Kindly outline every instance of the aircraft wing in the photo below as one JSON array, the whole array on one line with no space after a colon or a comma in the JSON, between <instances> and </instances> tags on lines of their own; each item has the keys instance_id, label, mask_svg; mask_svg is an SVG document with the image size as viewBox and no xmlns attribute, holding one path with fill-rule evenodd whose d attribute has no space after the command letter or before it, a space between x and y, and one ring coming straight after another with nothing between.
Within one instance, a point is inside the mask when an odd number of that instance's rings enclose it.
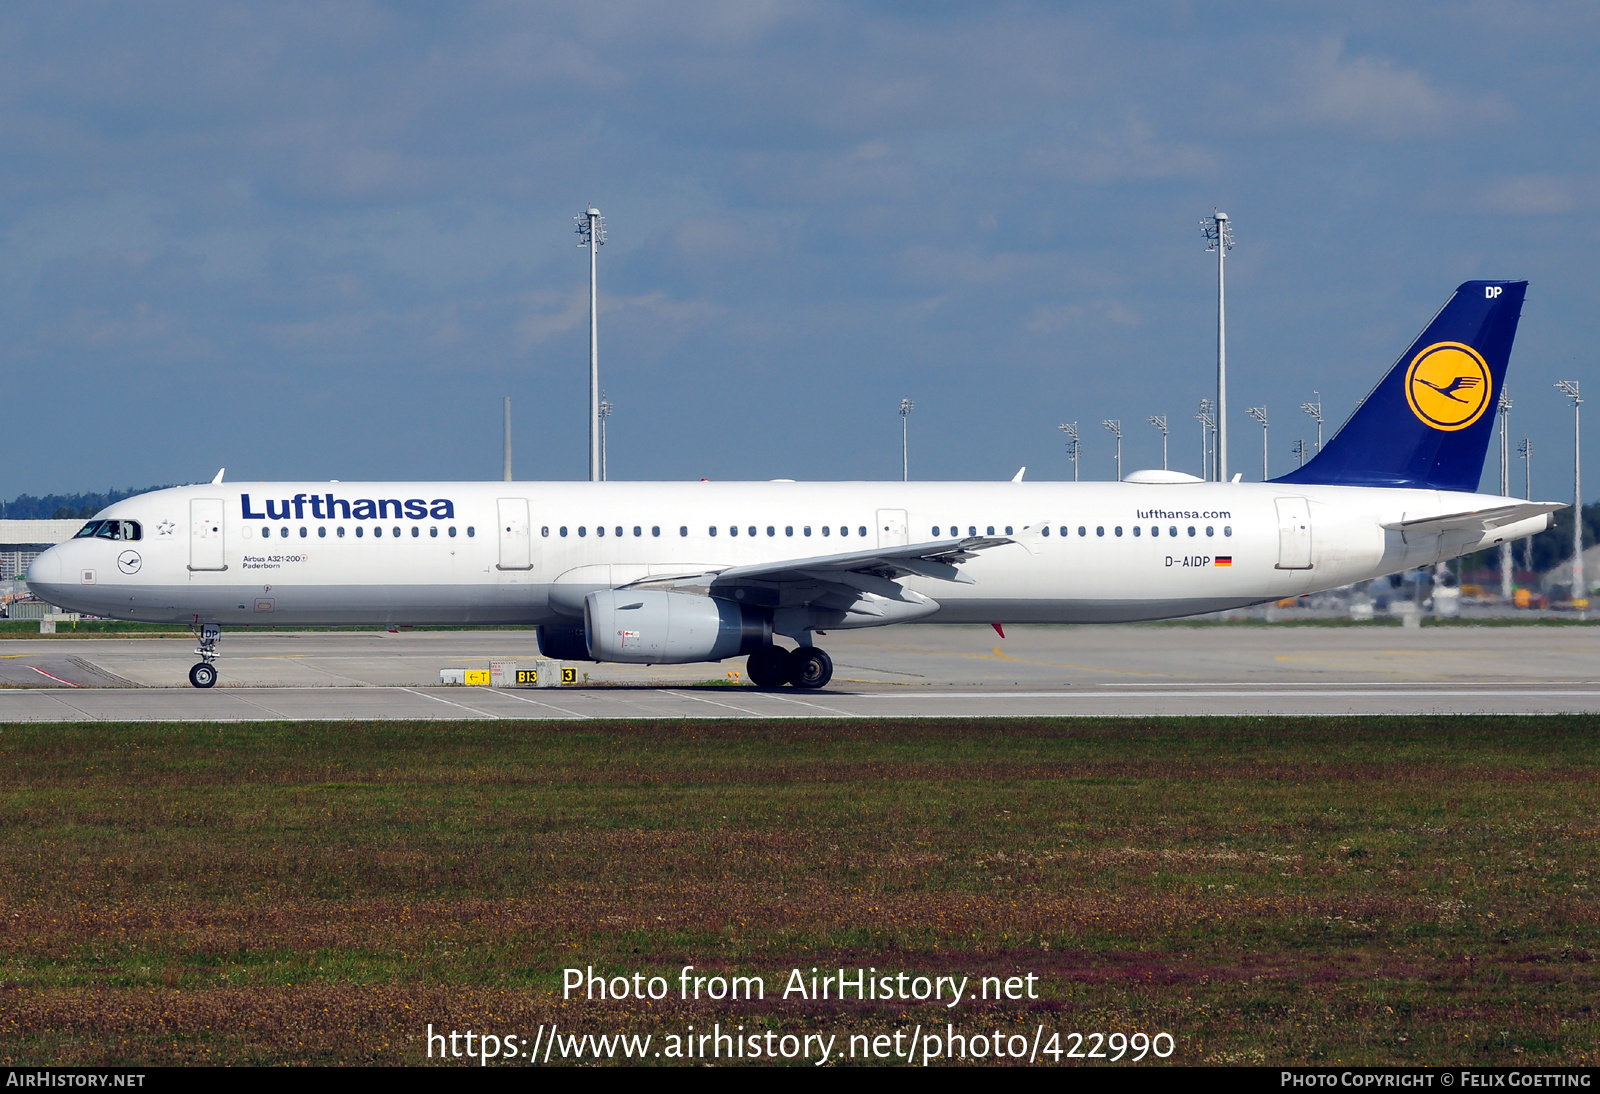
<instances>
[{"instance_id":1,"label":"aircraft wing","mask_svg":"<svg viewBox=\"0 0 1600 1094\"><path fill-rule=\"evenodd\" d=\"M1482 533L1567 508L1565 503L1525 502L1515 504L1387 523L1381 526L1387 529L1400 531L1408 536L1440 534L1459 531L1468 531Z\"/></svg>"}]
</instances>

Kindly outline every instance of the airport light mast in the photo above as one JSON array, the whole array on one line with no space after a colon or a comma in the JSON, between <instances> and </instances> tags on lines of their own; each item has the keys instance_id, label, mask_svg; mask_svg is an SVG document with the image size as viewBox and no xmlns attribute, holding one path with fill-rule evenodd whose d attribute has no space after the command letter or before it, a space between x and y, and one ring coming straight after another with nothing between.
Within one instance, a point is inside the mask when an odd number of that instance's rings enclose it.
<instances>
[{"instance_id":1,"label":"airport light mast","mask_svg":"<svg viewBox=\"0 0 1600 1094\"><path fill-rule=\"evenodd\" d=\"M1226 214L1214 210L1214 216L1202 219L1201 228L1208 242L1207 252L1216 251L1218 257L1217 276L1218 295L1217 360L1216 451L1217 481L1228 481L1226 422L1227 407L1226 392L1225 277L1225 254L1233 245L1230 222Z\"/></svg>"},{"instance_id":2,"label":"airport light mast","mask_svg":"<svg viewBox=\"0 0 1600 1094\"><path fill-rule=\"evenodd\" d=\"M1201 470L1203 479L1210 480L1214 477L1208 444L1214 428L1214 422L1211 415L1212 405L1211 400L1202 398L1195 416L1201 427Z\"/></svg>"},{"instance_id":3,"label":"airport light mast","mask_svg":"<svg viewBox=\"0 0 1600 1094\"><path fill-rule=\"evenodd\" d=\"M1307 442L1302 438L1297 440L1290 454L1297 456L1299 462L1299 466L1303 468L1306 458Z\"/></svg>"},{"instance_id":4,"label":"airport light mast","mask_svg":"<svg viewBox=\"0 0 1600 1094\"><path fill-rule=\"evenodd\" d=\"M511 418L511 398L507 395L504 400L504 452L503 481L509 482L513 480L512 467Z\"/></svg>"},{"instance_id":5,"label":"airport light mast","mask_svg":"<svg viewBox=\"0 0 1600 1094\"><path fill-rule=\"evenodd\" d=\"M1518 450L1524 462L1525 478L1525 500L1531 500L1531 455L1533 447L1529 438L1525 437L1521 442ZM1524 569L1532 572L1531 544L1533 537L1524 537Z\"/></svg>"},{"instance_id":6,"label":"airport light mast","mask_svg":"<svg viewBox=\"0 0 1600 1094\"><path fill-rule=\"evenodd\" d=\"M1585 612L1588 606L1587 591L1584 581L1582 550L1583 519L1581 494L1580 433L1580 414L1581 400L1578 381L1564 381L1557 381L1555 386L1567 397L1571 399L1574 412L1574 510L1572 578L1573 582L1572 599L1574 608Z\"/></svg>"},{"instance_id":7,"label":"airport light mast","mask_svg":"<svg viewBox=\"0 0 1600 1094\"><path fill-rule=\"evenodd\" d=\"M598 410L598 414L600 438L600 481L607 481L608 476L607 470L606 424L613 411L613 406L602 392Z\"/></svg>"},{"instance_id":8,"label":"airport light mast","mask_svg":"<svg viewBox=\"0 0 1600 1094\"><path fill-rule=\"evenodd\" d=\"M899 407L899 414L902 419L903 482L909 482L908 439L908 420L909 414L914 408L914 403L908 398L902 398Z\"/></svg>"},{"instance_id":9,"label":"airport light mast","mask_svg":"<svg viewBox=\"0 0 1600 1094\"><path fill-rule=\"evenodd\" d=\"M575 219L581 247L588 248L591 260L590 295L589 472L589 481L603 481L603 458L601 441L602 421L600 410L601 398L598 375L597 325L597 249L605 243L605 226L600 211L591 204Z\"/></svg>"},{"instance_id":10,"label":"airport light mast","mask_svg":"<svg viewBox=\"0 0 1600 1094\"><path fill-rule=\"evenodd\" d=\"M1116 437L1116 476L1118 481L1122 481L1122 426L1120 420L1103 420L1101 425Z\"/></svg>"},{"instance_id":11,"label":"airport light mast","mask_svg":"<svg viewBox=\"0 0 1600 1094\"><path fill-rule=\"evenodd\" d=\"M1499 420L1500 468L1500 487L1502 497L1509 497L1509 472L1510 451L1508 429L1508 417L1513 404L1503 387L1499 394L1497 408ZM1509 601L1512 595L1512 546L1509 541L1500 544L1500 581L1502 601Z\"/></svg>"},{"instance_id":12,"label":"airport light mast","mask_svg":"<svg viewBox=\"0 0 1600 1094\"><path fill-rule=\"evenodd\" d=\"M1163 440L1163 470L1168 470L1168 421L1166 415L1155 415L1147 418L1148 423L1160 430Z\"/></svg>"},{"instance_id":13,"label":"airport light mast","mask_svg":"<svg viewBox=\"0 0 1600 1094\"><path fill-rule=\"evenodd\" d=\"M1248 408L1248 414L1261 424L1262 429L1263 453L1263 483L1269 480L1268 466L1268 425L1267 410L1264 404L1261 406Z\"/></svg>"},{"instance_id":14,"label":"airport light mast","mask_svg":"<svg viewBox=\"0 0 1600 1094\"><path fill-rule=\"evenodd\" d=\"M1074 482L1079 482L1079 465L1080 441L1077 422L1063 423L1057 427L1066 435L1070 459L1074 469Z\"/></svg>"},{"instance_id":15,"label":"airport light mast","mask_svg":"<svg viewBox=\"0 0 1600 1094\"><path fill-rule=\"evenodd\" d=\"M1323 422L1322 405L1320 399L1320 392L1314 390L1315 402L1301 403L1301 409L1316 422L1317 430L1316 451L1320 453L1323 441Z\"/></svg>"}]
</instances>

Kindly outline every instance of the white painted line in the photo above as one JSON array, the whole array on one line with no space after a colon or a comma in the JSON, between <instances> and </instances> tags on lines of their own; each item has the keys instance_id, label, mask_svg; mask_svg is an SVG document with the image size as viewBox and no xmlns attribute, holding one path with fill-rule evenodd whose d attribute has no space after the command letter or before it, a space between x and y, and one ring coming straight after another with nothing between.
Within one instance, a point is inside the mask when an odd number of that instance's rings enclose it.
<instances>
[{"instance_id":1,"label":"white painted line","mask_svg":"<svg viewBox=\"0 0 1600 1094\"><path fill-rule=\"evenodd\" d=\"M498 720L500 716L446 700L442 698L409 688L403 687L396 689L402 691L461 709L469 711L489 719Z\"/></svg>"},{"instance_id":2,"label":"white painted line","mask_svg":"<svg viewBox=\"0 0 1600 1094\"><path fill-rule=\"evenodd\" d=\"M1245 698L1266 700L1276 698L1310 698L1329 699L1343 696L1373 698L1425 697L1429 698L1484 697L1600 697L1600 690L1448 690L1438 689L1402 691L1351 689L1339 692L1317 691L1229 691L1215 690L1171 691L1160 694L1159 698ZM985 692L911 694L901 693L861 693L848 696L853 699L957 700L962 699L1066 699L1084 701L1121 698L1154 699L1149 692L1116 692L1106 691L1084 692L1059 691L1053 692L1010 692L997 689Z\"/></svg>"},{"instance_id":3,"label":"white painted line","mask_svg":"<svg viewBox=\"0 0 1600 1094\"><path fill-rule=\"evenodd\" d=\"M661 689L659 693L678 698L690 699L725 709L735 710L756 717L768 717L769 715L728 704L720 703L691 694L687 694Z\"/></svg>"},{"instance_id":4,"label":"white painted line","mask_svg":"<svg viewBox=\"0 0 1600 1094\"><path fill-rule=\"evenodd\" d=\"M587 719L593 716L560 707L549 703L517 695L505 690L497 690L491 689L488 693L504 698L514 699L518 701L559 711L580 719Z\"/></svg>"},{"instance_id":5,"label":"white painted line","mask_svg":"<svg viewBox=\"0 0 1600 1094\"><path fill-rule=\"evenodd\" d=\"M767 693L765 697L783 702L809 707L843 717L855 718L864 716L854 712L839 710L793 697L788 695Z\"/></svg>"}]
</instances>

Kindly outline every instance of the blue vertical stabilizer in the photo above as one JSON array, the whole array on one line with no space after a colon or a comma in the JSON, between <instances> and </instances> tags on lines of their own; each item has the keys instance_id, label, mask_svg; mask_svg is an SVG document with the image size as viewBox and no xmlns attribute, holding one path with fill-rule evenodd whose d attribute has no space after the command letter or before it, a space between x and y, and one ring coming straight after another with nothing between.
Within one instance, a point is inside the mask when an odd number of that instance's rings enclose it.
<instances>
[{"instance_id":1,"label":"blue vertical stabilizer","mask_svg":"<svg viewBox=\"0 0 1600 1094\"><path fill-rule=\"evenodd\" d=\"M1413 344L1355 410L1349 420L1309 463L1272 481L1286 483L1426 488L1469 492L1477 490L1493 426L1498 401L1527 286L1527 281L1470 281L1462 284Z\"/></svg>"}]
</instances>

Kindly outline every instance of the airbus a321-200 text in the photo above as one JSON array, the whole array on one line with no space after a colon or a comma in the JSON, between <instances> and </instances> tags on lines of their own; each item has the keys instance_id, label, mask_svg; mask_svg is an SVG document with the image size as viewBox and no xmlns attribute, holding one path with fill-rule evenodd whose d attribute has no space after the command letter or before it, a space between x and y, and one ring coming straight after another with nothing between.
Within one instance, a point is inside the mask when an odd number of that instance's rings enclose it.
<instances>
[{"instance_id":1,"label":"airbus a321-200 text","mask_svg":"<svg viewBox=\"0 0 1600 1094\"><path fill-rule=\"evenodd\" d=\"M62 608L114 619L193 624L201 636L191 683L211 687L221 628L272 625L536 624L543 654L559 659L667 665L748 657L748 678L759 687L822 688L832 677L832 661L814 640L828 631L906 623L1097 623L1180 617L1297 596L1448 559L1542 531L1562 506L1476 492L1526 288L1524 281L1469 281L1460 287L1326 446L1303 467L1267 483L1207 482L1181 473L1141 471L1119 482L292 483L212 484L160 490L118 502L32 562L29 589Z\"/></svg>"}]
</instances>

